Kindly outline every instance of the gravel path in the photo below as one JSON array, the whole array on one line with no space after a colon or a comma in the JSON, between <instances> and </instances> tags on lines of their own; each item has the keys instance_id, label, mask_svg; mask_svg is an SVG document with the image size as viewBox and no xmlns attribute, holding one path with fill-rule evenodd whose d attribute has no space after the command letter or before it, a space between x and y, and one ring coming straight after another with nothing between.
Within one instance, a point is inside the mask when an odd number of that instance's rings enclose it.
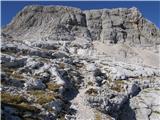
<instances>
[{"instance_id":1,"label":"gravel path","mask_svg":"<svg viewBox=\"0 0 160 120\"><path fill-rule=\"evenodd\" d=\"M71 108L73 108L78 111L76 113L75 117L76 115L76 120L95 120L95 116L94 118L95 115L93 109L92 110L89 106L85 105L85 100L84 102L85 94L85 89L81 89L80 88L79 93L71 102L72 103Z\"/></svg>"}]
</instances>

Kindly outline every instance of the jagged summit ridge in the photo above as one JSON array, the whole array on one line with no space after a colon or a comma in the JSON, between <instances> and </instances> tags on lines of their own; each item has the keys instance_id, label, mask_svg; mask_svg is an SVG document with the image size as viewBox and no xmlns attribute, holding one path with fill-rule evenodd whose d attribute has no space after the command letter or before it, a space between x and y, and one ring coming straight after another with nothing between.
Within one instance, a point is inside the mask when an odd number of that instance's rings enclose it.
<instances>
[{"instance_id":1,"label":"jagged summit ridge","mask_svg":"<svg viewBox=\"0 0 160 120\"><path fill-rule=\"evenodd\" d=\"M160 34L159 29L154 26L154 25L144 18L137 8L133 7L134 8L120 8L110 9L88 10L82 11L77 8L61 6L40 6L36 5L34 6L26 6L23 10L19 12L9 25L5 28L3 30L5 33L17 38L18 39L21 40L22 38L28 40L42 40L68 40L70 41L75 40L75 37L88 37L86 39L97 40L108 43L125 43L133 45L137 44L140 45L152 45L160 43Z\"/></svg>"}]
</instances>

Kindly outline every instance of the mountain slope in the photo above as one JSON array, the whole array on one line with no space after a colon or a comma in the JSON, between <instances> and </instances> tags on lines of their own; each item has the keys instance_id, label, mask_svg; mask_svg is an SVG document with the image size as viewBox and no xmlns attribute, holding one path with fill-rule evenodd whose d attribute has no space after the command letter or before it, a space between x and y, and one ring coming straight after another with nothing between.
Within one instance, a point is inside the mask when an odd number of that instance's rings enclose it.
<instances>
[{"instance_id":1,"label":"mountain slope","mask_svg":"<svg viewBox=\"0 0 160 120\"><path fill-rule=\"evenodd\" d=\"M40 6L27 6L16 15L11 22L6 27L2 29L1 62L1 87L2 119L9 120L26 120L30 119L43 120L125 120L159 120L160 107L158 95L160 94L160 71L159 66L160 30L153 24L144 18L137 8L123 8L109 9L89 10L83 11L77 8L61 6Z\"/></svg>"}]
</instances>

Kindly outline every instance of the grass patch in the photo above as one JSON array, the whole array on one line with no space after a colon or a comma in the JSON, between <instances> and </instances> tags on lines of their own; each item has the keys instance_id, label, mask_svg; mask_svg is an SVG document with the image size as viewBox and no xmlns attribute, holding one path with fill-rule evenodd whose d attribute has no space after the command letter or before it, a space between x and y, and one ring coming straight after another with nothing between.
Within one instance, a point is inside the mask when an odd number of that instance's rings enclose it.
<instances>
[{"instance_id":1,"label":"grass patch","mask_svg":"<svg viewBox=\"0 0 160 120\"><path fill-rule=\"evenodd\" d=\"M8 68L7 66L3 65L2 66L2 71L5 72L6 75L10 78L17 80L23 80L24 78L25 77L21 75L23 74L18 73L15 68Z\"/></svg>"},{"instance_id":2,"label":"grass patch","mask_svg":"<svg viewBox=\"0 0 160 120\"><path fill-rule=\"evenodd\" d=\"M118 91L116 92L121 92L122 90L121 85L117 84L119 85L115 85L111 87L111 90Z\"/></svg>"},{"instance_id":3,"label":"grass patch","mask_svg":"<svg viewBox=\"0 0 160 120\"><path fill-rule=\"evenodd\" d=\"M12 78L18 80L23 80L24 79L24 75L23 77L20 73L15 72L14 71L11 75Z\"/></svg>"},{"instance_id":4,"label":"grass patch","mask_svg":"<svg viewBox=\"0 0 160 120\"><path fill-rule=\"evenodd\" d=\"M81 68L85 65L82 63L76 63L75 66L79 68Z\"/></svg>"},{"instance_id":5,"label":"grass patch","mask_svg":"<svg viewBox=\"0 0 160 120\"><path fill-rule=\"evenodd\" d=\"M59 65L59 69L64 69L65 68L65 64L63 63L62 63L57 64Z\"/></svg>"},{"instance_id":6,"label":"grass patch","mask_svg":"<svg viewBox=\"0 0 160 120\"><path fill-rule=\"evenodd\" d=\"M115 80L115 83L118 84L125 84L124 80Z\"/></svg>"},{"instance_id":7,"label":"grass patch","mask_svg":"<svg viewBox=\"0 0 160 120\"><path fill-rule=\"evenodd\" d=\"M89 89L84 93L90 95L95 96L99 93L98 92L96 89L92 88Z\"/></svg>"},{"instance_id":8,"label":"grass patch","mask_svg":"<svg viewBox=\"0 0 160 120\"><path fill-rule=\"evenodd\" d=\"M160 115L160 111L152 111L155 113Z\"/></svg>"},{"instance_id":9,"label":"grass patch","mask_svg":"<svg viewBox=\"0 0 160 120\"><path fill-rule=\"evenodd\" d=\"M150 89L148 88L146 89L145 89L141 92L148 93L150 92Z\"/></svg>"},{"instance_id":10,"label":"grass patch","mask_svg":"<svg viewBox=\"0 0 160 120\"><path fill-rule=\"evenodd\" d=\"M160 91L160 89L159 88L155 88L156 91Z\"/></svg>"},{"instance_id":11,"label":"grass patch","mask_svg":"<svg viewBox=\"0 0 160 120\"><path fill-rule=\"evenodd\" d=\"M96 111L95 114L95 120L102 120L102 118L100 112Z\"/></svg>"},{"instance_id":12,"label":"grass patch","mask_svg":"<svg viewBox=\"0 0 160 120\"><path fill-rule=\"evenodd\" d=\"M44 63L50 63L50 60L47 58L38 57L40 58L38 60Z\"/></svg>"},{"instance_id":13,"label":"grass patch","mask_svg":"<svg viewBox=\"0 0 160 120\"><path fill-rule=\"evenodd\" d=\"M50 60L47 58L45 58L37 56L32 56L32 59L35 61L39 61L45 63L50 63Z\"/></svg>"},{"instance_id":14,"label":"grass patch","mask_svg":"<svg viewBox=\"0 0 160 120\"><path fill-rule=\"evenodd\" d=\"M7 73L5 74L9 76L15 71L17 70L13 68L8 68L8 67L2 64L1 63L2 72L3 72Z\"/></svg>"},{"instance_id":15,"label":"grass patch","mask_svg":"<svg viewBox=\"0 0 160 120\"><path fill-rule=\"evenodd\" d=\"M48 83L47 84L47 88L52 91L57 92L59 91L60 85L55 84L57 83L50 82Z\"/></svg>"},{"instance_id":16,"label":"grass patch","mask_svg":"<svg viewBox=\"0 0 160 120\"><path fill-rule=\"evenodd\" d=\"M36 97L36 101L35 102L42 105L46 103L51 102L51 101L56 99L58 96L58 95L54 93L50 93L45 91L39 90L33 90L35 91L30 91L29 93L34 96Z\"/></svg>"},{"instance_id":17,"label":"grass patch","mask_svg":"<svg viewBox=\"0 0 160 120\"><path fill-rule=\"evenodd\" d=\"M93 86L93 82L89 81L86 83L90 86Z\"/></svg>"},{"instance_id":18,"label":"grass patch","mask_svg":"<svg viewBox=\"0 0 160 120\"><path fill-rule=\"evenodd\" d=\"M3 93L5 92L1 93L1 98L2 106L4 104L5 105L15 108L21 112L26 111L38 113L36 112L40 112L40 110L34 106L30 105L26 99L22 96L18 95L13 95L9 93Z\"/></svg>"},{"instance_id":19,"label":"grass patch","mask_svg":"<svg viewBox=\"0 0 160 120\"><path fill-rule=\"evenodd\" d=\"M18 104L23 102L27 102L27 100L23 97L19 95L12 95L9 93L3 93L5 92L1 93L1 101L2 103L11 104Z\"/></svg>"},{"instance_id":20,"label":"grass patch","mask_svg":"<svg viewBox=\"0 0 160 120\"><path fill-rule=\"evenodd\" d=\"M16 51L15 53L12 51L8 51L2 50L1 52L5 54L6 54L10 55L15 56Z\"/></svg>"},{"instance_id":21,"label":"grass patch","mask_svg":"<svg viewBox=\"0 0 160 120\"><path fill-rule=\"evenodd\" d=\"M123 87L125 83L123 80L115 80L113 86L111 86L111 90L118 91L116 92L120 92L124 91L124 88Z\"/></svg>"},{"instance_id":22,"label":"grass patch","mask_svg":"<svg viewBox=\"0 0 160 120\"><path fill-rule=\"evenodd\" d=\"M16 104L18 105L12 104L11 106L20 110L23 111L35 112L39 112L40 110L34 106L29 105L31 104L26 103L22 103L20 104Z\"/></svg>"}]
</instances>

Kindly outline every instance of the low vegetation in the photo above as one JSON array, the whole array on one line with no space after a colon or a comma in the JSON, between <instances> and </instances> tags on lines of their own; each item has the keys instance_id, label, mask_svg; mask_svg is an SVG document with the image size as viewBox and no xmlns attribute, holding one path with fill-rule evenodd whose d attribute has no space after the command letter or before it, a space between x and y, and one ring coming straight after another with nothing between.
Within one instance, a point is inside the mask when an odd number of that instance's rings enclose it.
<instances>
[{"instance_id":1,"label":"low vegetation","mask_svg":"<svg viewBox=\"0 0 160 120\"><path fill-rule=\"evenodd\" d=\"M65 68L65 64L63 63L62 63L57 64L59 65L59 69L64 69Z\"/></svg>"},{"instance_id":2,"label":"low vegetation","mask_svg":"<svg viewBox=\"0 0 160 120\"><path fill-rule=\"evenodd\" d=\"M11 104L19 104L23 102L26 102L26 99L23 97L19 95L13 95L9 93L6 93L2 92L1 95L1 101L2 103Z\"/></svg>"},{"instance_id":3,"label":"low vegetation","mask_svg":"<svg viewBox=\"0 0 160 120\"><path fill-rule=\"evenodd\" d=\"M15 70L17 69L12 68L8 68L7 66L2 65L2 71L5 72L6 75L10 78L17 80L23 80L24 78L24 76L21 76L23 75L19 73Z\"/></svg>"},{"instance_id":4,"label":"low vegetation","mask_svg":"<svg viewBox=\"0 0 160 120\"><path fill-rule=\"evenodd\" d=\"M111 85L111 89L115 91L120 92L124 91L124 84L125 84L123 80L116 80L112 86Z\"/></svg>"},{"instance_id":5,"label":"low vegetation","mask_svg":"<svg viewBox=\"0 0 160 120\"><path fill-rule=\"evenodd\" d=\"M43 63L50 63L50 60L48 58L44 58L39 56L32 56L33 60L42 62Z\"/></svg>"},{"instance_id":6,"label":"low vegetation","mask_svg":"<svg viewBox=\"0 0 160 120\"><path fill-rule=\"evenodd\" d=\"M85 93L89 95L95 96L99 93L98 92L96 89L92 88L89 88L91 89L88 89Z\"/></svg>"},{"instance_id":7,"label":"low vegetation","mask_svg":"<svg viewBox=\"0 0 160 120\"><path fill-rule=\"evenodd\" d=\"M58 98L58 95L52 92L53 93L50 93L46 91L39 90L36 90L28 92L35 97L36 97L36 101L35 102L42 105L46 103L50 102L56 99L57 96Z\"/></svg>"},{"instance_id":8,"label":"low vegetation","mask_svg":"<svg viewBox=\"0 0 160 120\"><path fill-rule=\"evenodd\" d=\"M35 112L39 112L39 108L38 110L35 106L33 106L30 104L29 103L23 96L17 95L13 95L9 93L3 92L1 94L1 100L2 104L5 104L9 106L17 109L21 111L21 112L24 111Z\"/></svg>"},{"instance_id":9,"label":"low vegetation","mask_svg":"<svg viewBox=\"0 0 160 120\"><path fill-rule=\"evenodd\" d=\"M152 112L160 115L160 111L154 111Z\"/></svg>"},{"instance_id":10,"label":"low vegetation","mask_svg":"<svg viewBox=\"0 0 160 120\"><path fill-rule=\"evenodd\" d=\"M34 106L31 105L27 103L20 103L22 104L12 105L11 106L18 109L22 111L23 110L24 111L35 112L39 112L40 110Z\"/></svg>"},{"instance_id":11,"label":"low vegetation","mask_svg":"<svg viewBox=\"0 0 160 120\"><path fill-rule=\"evenodd\" d=\"M96 111L95 114L95 120L102 120L100 112Z\"/></svg>"},{"instance_id":12,"label":"low vegetation","mask_svg":"<svg viewBox=\"0 0 160 120\"><path fill-rule=\"evenodd\" d=\"M48 83L47 84L47 88L52 91L57 92L59 91L60 85L55 84L57 83L50 82Z\"/></svg>"},{"instance_id":13,"label":"low vegetation","mask_svg":"<svg viewBox=\"0 0 160 120\"><path fill-rule=\"evenodd\" d=\"M78 68L81 68L85 65L82 63L77 63L74 65Z\"/></svg>"},{"instance_id":14,"label":"low vegetation","mask_svg":"<svg viewBox=\"0 0 160 120\"><path fill-rule=\"evenodd\" d=\"M93 86L93 82L89 81L88 80L87 85L92 86Z\"/></svg>"}]
</instances>

